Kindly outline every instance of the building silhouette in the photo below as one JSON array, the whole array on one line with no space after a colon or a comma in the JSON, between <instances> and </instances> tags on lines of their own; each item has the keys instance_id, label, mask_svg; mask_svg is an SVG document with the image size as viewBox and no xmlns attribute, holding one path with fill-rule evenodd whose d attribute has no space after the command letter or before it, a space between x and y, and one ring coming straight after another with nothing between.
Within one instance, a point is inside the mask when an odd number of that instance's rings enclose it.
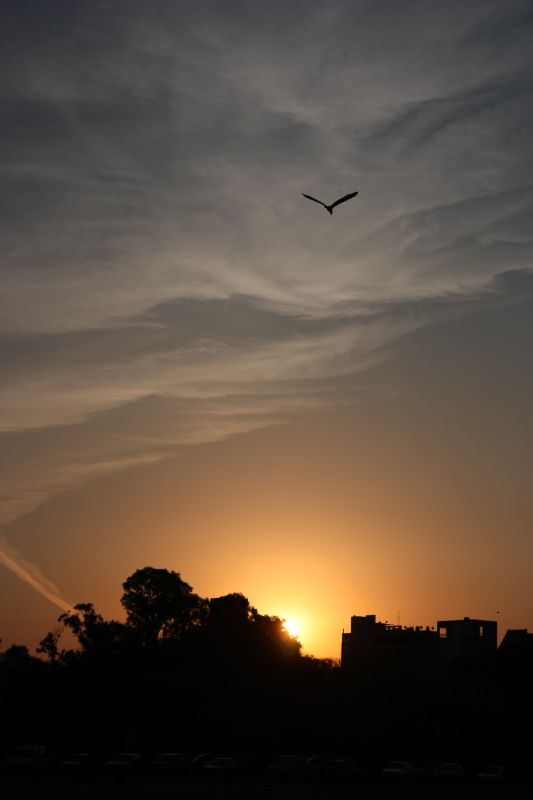
<instances>
[{"instance_id":1,"label":"building silhouette","mask_svg":"<svg viewBox=\"0 0 533 800\"><path fill-rule=\"evenodd\" d=\"M500 645L499 651L506 656L521 658L533 659L533 633L529 633L526 627L525 629L508 629Z\"/></svg>"},{"instance_id":2,"label":"building silhouette","mask_svg":"<svg viewBox=\"0 0 533 800\"><path fill-rule=\"evenodd\" d=\"M426 626L405 627L376 621L376 615L371 614L363 616L352 615L350 632L343 632L342 636L341 657L341 667L349 669L376 661L407 659L418 656L432 656L436 655L439 642L437 632Z\"/></svg>"},{"instance_id":3,"label":"building silhouette","mask_svg":"<svg viewBox=\"0 0 533 800\"><path fill-rule=\"evenodd\" d=\"M439 649L441 654L450 660L486 656L493 654L497 649L497 621L473 619L468 617L458 620L437 621L437 630L439 638Z\"/></svg>"},{"instance_id":4,"label":"building silhouette","mask_svg":"<svg viewBox=\"0 0 533 800\"><path fill-rule=\"evenodd\" d=\"M390 624L376 620L376 615L370 614L362 616L356 615L351 616L350 632L342 632L341 657L341 666L347 670L378 662L409 660L420 658L443 658L450 661L485 656L495 653L497 649L497 625L495 621L472 619L468 617L458 620L438 620L436 630L427 626L418 626L410 627Z\"/></svg>"}]
</instances>

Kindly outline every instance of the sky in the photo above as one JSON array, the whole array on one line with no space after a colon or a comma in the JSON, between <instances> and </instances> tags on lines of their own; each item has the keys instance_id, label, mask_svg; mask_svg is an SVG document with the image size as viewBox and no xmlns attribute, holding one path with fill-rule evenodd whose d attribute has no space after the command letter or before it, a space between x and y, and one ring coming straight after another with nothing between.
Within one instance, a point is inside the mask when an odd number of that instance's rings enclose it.
<instances>
[{"instance_id":1,"label":"sky","mask_svg":"<svg viewBox=\"0 0 533 800\"><path fill-rule=\"evenodd\" d=\"M104 616L122 619L121 585L133 571L147 565L175 570L204 598L241 591L260 612L298 620L304 653L336 658L352 614L376 613L379 619L412 626L467 616L497 620L500 629L533 627L533 491L533 337L533 7L528 0L226 0L57 0L2 3L0 91L0 294L0 638L34 647L71 604L91 601ZM329 202L354 190L359 194L329 214L301 193Z\"/></svg>"}]
</instances>

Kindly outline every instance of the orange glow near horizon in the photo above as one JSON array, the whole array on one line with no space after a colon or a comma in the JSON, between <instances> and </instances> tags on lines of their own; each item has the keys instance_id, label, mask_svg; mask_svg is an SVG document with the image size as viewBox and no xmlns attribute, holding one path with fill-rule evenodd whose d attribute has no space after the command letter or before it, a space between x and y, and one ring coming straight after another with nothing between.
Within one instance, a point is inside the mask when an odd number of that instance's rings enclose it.
<instances>
[{"instance_id":1,"label":"orange glow near horizon","mask_svg":"<svg viewBox=\"0 0 533 800\"><path fill-rule=\"evenodd\" d=\"M513 537L520 547L501 549L500 531L509 529L509 515L495 492L482 498L468 482L450 488L446 480L433 479L422 456L423 469L411 465L417 452L416 440L394 442L394 452L385 447L378 459L379 441L365 442L365 430L358 421L358 449L343 450L329 420L313 420L313 427L263 432L186 452L182 458L118 474L57 497L34 514L11 523L7 532L73 602L92 602L105 618L123 620L122 582L136 570L148 565L177 571L203 599L241 592L259 612L297 623L296 636L305 655L336 659L340 657L342 630L349 628L351 614L375 614L379 620L411 625L434 626L438 619L463 618L497 619L500 639L509 627L531 627L531 603L528 579L529 513L512 517ZM28 643L33 648L56 622L59 610L16 577L5 576L3 609L18 608L18 616L6 616L2 628L3 643ZM86 554L82 573L75 569L81 551ZM482 541L485 555L481 572L479 554ZM347 431L356 423L345 418L343 428ZM368 430L381 429L376 421ZM435 515L435 507L446 510Z\"/></svg>"}]
</instances>

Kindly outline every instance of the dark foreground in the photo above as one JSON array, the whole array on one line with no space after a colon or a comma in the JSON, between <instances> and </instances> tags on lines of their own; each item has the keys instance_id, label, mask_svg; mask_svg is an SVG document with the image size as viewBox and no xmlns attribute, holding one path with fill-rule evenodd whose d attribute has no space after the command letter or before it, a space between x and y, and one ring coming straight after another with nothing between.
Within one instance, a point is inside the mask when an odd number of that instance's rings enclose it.
<instances>
[{"instance_id":1,"label":"dark foreground","mask_svg":"<svg viewBox=\"0 0 533 800\"><path fill-rule=\"evenodd\" d=\"M387 787L375 785L341 787L335 786L262 786L258 785L236 786L213 786L126 784L101 784L7 783L0 784L0 797L4 800L46 799L61 800L128 800L208 800L243 800L250 798L261 800L328 800L382 800L420 800L427 798L438 800L533 800L533 790L529 788L504 786L496 787L447 787L414 785L409 787Z\"/></svg>"}]
</instances>

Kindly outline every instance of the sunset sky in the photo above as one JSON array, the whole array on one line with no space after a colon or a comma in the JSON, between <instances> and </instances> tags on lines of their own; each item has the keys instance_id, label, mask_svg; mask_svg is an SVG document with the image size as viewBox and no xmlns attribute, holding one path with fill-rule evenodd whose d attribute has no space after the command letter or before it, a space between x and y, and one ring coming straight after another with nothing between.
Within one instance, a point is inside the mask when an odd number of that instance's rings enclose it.
<instances>
[{"instance_id":1,"label":"sunset sky","mask_svg":"<svg viewBox=\"0 0 533 800\"><path fill-rule=\"evenodd\" d=\"M528 0L121 0L19 0L2 4L0 34L1 255L0 394L0 636L5 647L16 641L34 648L63 610L78 602L92 602L105 617L122 618L121 584L135 569L148 565L176 570L204 598L241 591L259 611L298 620L304 652L338 658L341 634L353 614L375 613L381 619L413 626L466 615L498 620L501 635L509 627L533 628L533 4ZM329 202L356 189L359 195L329 214L301 192Z\"/></svg>"}]
</instances>

